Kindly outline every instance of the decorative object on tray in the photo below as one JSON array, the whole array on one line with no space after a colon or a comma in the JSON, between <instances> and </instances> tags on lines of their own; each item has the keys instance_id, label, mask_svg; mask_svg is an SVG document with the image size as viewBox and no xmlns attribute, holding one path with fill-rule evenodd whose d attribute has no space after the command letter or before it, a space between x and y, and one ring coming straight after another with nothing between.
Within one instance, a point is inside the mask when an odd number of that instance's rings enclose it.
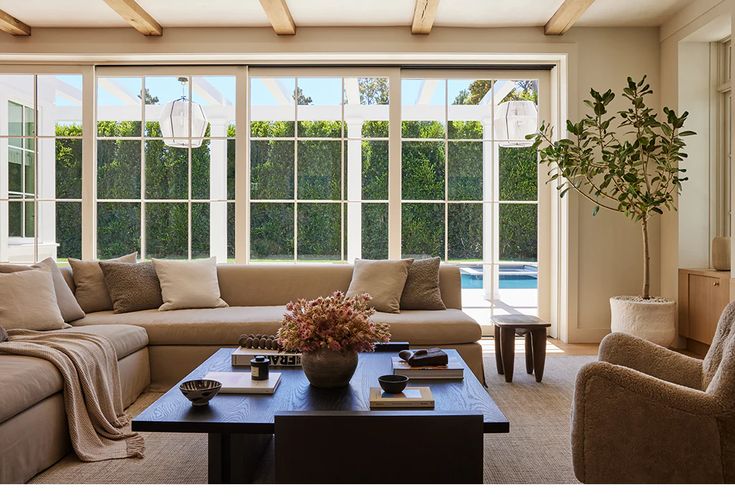
<instances>
[{"instance_id":1,"label":"decorative object on tray","mask_svg":"<svg viewBox=\"0 0 735 500\"><path fill-rule=\"evenodd\" d=\"M254 380L249 372L221 372L211 371L206 374L205 378L219 382L222 387L220 391L223 394L273 394L276 390L280 382L281 377L281 373L271 373L267 380Z\"/></svg>"},{"instance_id":2,"label":"decorative object on tray","mask_svg":"<svg viewBox=\"0 0 735 500\"><path fill-rule=\"evenodd\" d=\"M435 403L430 387L412 387L406 388L403 392L396 394L385 392L377 387L370 387L370 409L391 408L434 408Z\"/></svg>"},{"instance_id":3,"label":"decorative object on tray","mask_svg":"<svg viewBox=\"0 0 735 500\"><path fill-rule=\"evenodd\" d=\"M221 383L215 380L207 379L199 379L197 380L190 380L183 383L179 386L179 388L185 397L191 401L193 406L206 406L213 397L220 392L222 385Z\"/></svg>"},{"instance_id":4,"label":"decorative object on tray","mask_svg":"<svg viewBox=\"0 0 735 500\"><path fill-rule=\"evenodd\" d=\"M386 393L397 394L401 393L406 387L409 380L407 376L392 374L394 375L384 375L379 377L378 380L381 387Z\"/></svg>"},{"instance_id":5,"label":"decorative object on tray","mask_svg":"<svg viewBox=\"0 0 735 500\"><path fill-rule=\"evenodd\" d=\"M252 380L267 380L269 377L269 368L270 362L267 356L259 355L255 356L251 362L251 376Z\"/></svg>"},{"instance_id":6,"label":"decorative object on tray","mask_svg":"<svg viewBox=\"0 0 735 500\"><path fill-rule=\"evenodd\" d=\"M357 366L358 359L357 352L374 352L375 342L386 342L390 339L389 326L384 323L375 323L370 318L375 311L367 305L371 297L367 294L359 294L348 298L342 291L336 291L332 295L311 300L301 299L289 303L277 335L278 344L286 351L302 351L302 364L306 377L313 386L320 388L335 388L347 386Z\"/></svg>"},{"instance_id":7,"label":"decorative object on tray","mask_svg":"<svg viewBox=\"0 0 735 500\"><path fill-rule=\"evenodd\" d=\"M240 347L235 350L232 355L232 366L250 366L253 358L261 355L265 356L269 359L271 367L300 367L302 363L300 352L288 352L281 349L275 336L259 335L241 335L238 342Z\"/></svg>"},{"instance_id":8,"label":"decorative object on tray","mask_svg":"<svg viewBox=\"0 0 735 500\"><path fill-rule=\"evenodd\" d=\"M443 366L448 364L448 357L445 352L438 348L428 348L430 349L406 350L399 352L399 357L408 363L411 367L426 366Z\"/></svg>"},{"instance_id":9,"label":"decorative object on tray","mask_svg":"<svg viewBox=\"0 0 735 500\"><path fill-rule=\"evenodd\" d=\"M425 365L411 366L405 358L409 356L403 353L418 353L425 350L419 350L415 351L401 351L398 357L393 357L392 362L393 374L407 376L410 380L421 379L441 379L462 380L464 377L464 369L461 362L457 359L454 353L450 356L441 351L448 360L445 364L435 365ZM426 363L428 360L419 358L421 362ZM432 359L440 359L440 356L433 356ZM430 349L425 351L432 351Z\"/></svg>"}]
</instances>

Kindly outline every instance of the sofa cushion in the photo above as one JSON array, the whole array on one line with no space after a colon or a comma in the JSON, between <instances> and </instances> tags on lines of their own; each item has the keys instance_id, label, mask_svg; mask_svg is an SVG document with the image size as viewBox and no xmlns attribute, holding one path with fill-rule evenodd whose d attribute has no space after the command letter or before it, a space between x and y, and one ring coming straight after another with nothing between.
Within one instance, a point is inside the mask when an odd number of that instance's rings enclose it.
<instances>
[{"instance_id":1,"label":"sofa cushion","mask_svg":"<svg viewBox=\"0 0 735 500\"><path fill-rule=\"evenodd\" d=\"M57 369L48 361L28 356L0 355L0 403L0 422L5 421L48 397L63 389L63 381ZM61 333L76 332L88 333L104 337L111 341L120 360L144 347L149 343L145 330L141 327L129 325L95 325L97 326L75 327L57 331Z\"/></svg>"},{"instance_id":2,"label":"sofa cushion","mask_svg":"<svg viewBox=\"0 0 735 500\"><path fill-rule=\"evenodd\" d=\"M52 330L64 327L64 320L59 309L51 271L47 269L32 269L11 273L0 273L0 325L9 330L19 328L25 328L35 330Z\"/></svg>"},{"instance_id":3,"label":"sofa cushion","mask_svg":"<svg viewBox=\"0 0 735 500\"><path fill-rule=\"evenodd\" d=\"M70 258L68 260L73 272L72 276L75 284L74 290L75 296L79 304L86 313L112 309L112 302L104 280L104 275L97 261L86 261ZM133 253L109 260L115 262L126 262L135 263L137 258L137 252Z\"/></svg>"},{"instance_id":4,"label":"sofa cushion","mask_svg":"<svg viewBox=\"0 0 735 500\"><path fill-rule=\"evenodd\" d=\"M160 284L163 303L158 309L162 311L197 308L213 308L228 307L227 303L221 299L217 271L216 259L212 257L207 259L179 260L152 259Z\"/></svg>"},{"instance_id":5,"label":"sofa cushion","mask_svg":"<svg viewBox=\"0 0 735 500\"><path fill-rule=\"evenodd\" d=\"M163 302L160 285L153 262L130 263L120 262L108 262L100 261L99 265L103 272L105 281L113 306L113 312L120 313L156 308L160 307Z\"/></svg>"},{"instance_id":6,"label":"sofa cushion","mask_svg":"<svg viewBox=\"0 0 735 500\"><path fill-rule=\"evenodd\" d=\"M166 311L150 310L119 314L114 314L110 310L90 314L73 325L111 324L134 324L144 327L148 333L150 345L236 345L239 336L245 333L254 334L276 334L286 306L256 306L252 307L233 307L218 309L199 309ZM441 311L404 311L399 314L375 313L374 320L391 324L392 340L410 342L417 345L439 344L443 345L467 343L479 340L481 334L480 325L460 310L450 309Z\"/></svg>"}]
</instances>

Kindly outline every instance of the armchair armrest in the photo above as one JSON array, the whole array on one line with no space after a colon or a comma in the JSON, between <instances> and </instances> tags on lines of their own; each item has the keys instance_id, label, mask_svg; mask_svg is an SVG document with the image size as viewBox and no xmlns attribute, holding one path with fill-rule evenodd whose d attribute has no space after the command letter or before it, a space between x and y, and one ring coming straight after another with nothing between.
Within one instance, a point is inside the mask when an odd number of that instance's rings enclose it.
<instances>
[{"instance_id":1,"label":"armchair armrest","mask_svg":"<svg viewBox=\"0 0 735 500\"><path fill-rule=\"evenodd\" d=\"M602 340L599 350L598 359L615 365L625 366L665 381L699 390L702 388L702 361L676 352L635 336L621 333L611 333Z\"/></svg>"},{"instance_id":2,"label":"armchair armrest","mask_svg":"<svg viewBox=\"0 0 735 500\"><path fill-rule=\"evenodd\" d=\"M665 381L630 368L602 362L594 362L583 367L577 377L572 424L572 442L574 471L580 481L592 483L715 483L723 481L718 418L727 412L718 399L704 392Z\"/></svg>"}]
</instances>

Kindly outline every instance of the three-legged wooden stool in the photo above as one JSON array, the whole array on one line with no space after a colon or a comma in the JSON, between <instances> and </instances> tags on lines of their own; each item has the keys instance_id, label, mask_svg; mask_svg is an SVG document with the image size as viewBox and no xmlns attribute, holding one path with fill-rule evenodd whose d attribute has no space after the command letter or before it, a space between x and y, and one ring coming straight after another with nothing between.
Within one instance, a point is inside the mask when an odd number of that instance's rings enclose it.
<instances>
[{"instance_id":1,"label":"three-legged wooden stool","mask_svg":"<svg viewBox=\"0 0 735 500\"><path fill-rule=\"evenodd\" d=\"M491 317L494 328L495 355L498 374L504 374L506 382L512 382L514 365L515 343L515 338L518 333L525 335L526 370L528 374L535 373L536 382L541 382L544 370L546 353L546 328L552 325L532 315L500 315Z\"/></svg>"}]
</instances>

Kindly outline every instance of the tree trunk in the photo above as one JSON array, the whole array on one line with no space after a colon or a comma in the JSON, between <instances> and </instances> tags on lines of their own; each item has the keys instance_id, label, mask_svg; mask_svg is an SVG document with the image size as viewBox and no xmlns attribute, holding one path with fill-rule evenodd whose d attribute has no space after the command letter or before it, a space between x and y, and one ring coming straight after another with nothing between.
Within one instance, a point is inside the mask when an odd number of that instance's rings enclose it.
<instances>
[{"instance_id":1,"label":"tree trunk","mask_svg":"<svg viewBox=\"0 0 735 500\"><path fill-rule=\"evenodd\" d=\"M650 299L650 258L649 251L648 228L648 222L647 218L643 218L641 223L642 227L643 253L644 260L643 263L643 278L642 299Z\"/></svg>"}]
</instances>

